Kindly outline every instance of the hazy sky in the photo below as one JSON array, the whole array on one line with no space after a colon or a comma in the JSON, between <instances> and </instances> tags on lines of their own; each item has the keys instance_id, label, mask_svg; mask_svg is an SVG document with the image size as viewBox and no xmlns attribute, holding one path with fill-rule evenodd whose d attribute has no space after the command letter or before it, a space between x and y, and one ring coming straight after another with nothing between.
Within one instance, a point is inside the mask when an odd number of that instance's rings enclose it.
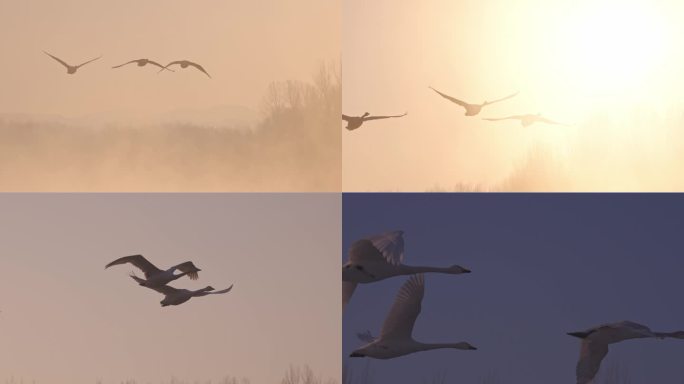
<instances>
[{"instance_id":1,"label":"hazy sky","mask_svg":"<svg viewBox=\"0 0 684 384\"><path fill-rule=\"evenodd\" d=\"M662 161L667 148L676 154L668 128L679 132L680 121L673 123L673 117L681 118L684 79L679 74L684 61L684 45L681 41L684 7L679 0L476 0L376 1L350 0L344 2L342 42L344 77L343 113L350 115L372 114L379 115L409 113L405 118L370 122L359 130L343 134L344 189L350 191L424 191L433 187L451 188L457 183L493 185L501 182L525 161L530 150L542 147L564 161L575 180L591 185L607 179L614 183L600 188L654 190L655 181L644 182L626 169L637 156L641 164L656 158ZM428 86L475 104L521 91L516 98L485 108L479 117L464 117L464 109L436 95ZM538 125L523 129L517 121L486 122L480 117L500 117L538 112L572 127ZM635 147L658 148L651 153L625 146L633 141ZM634 112L644 112L648 119L635 123ZM599 124L584 126L585 120L601 116ZM604 158L615 159L617 164L603 164ZM585 161L602 172L595 175Z\"/></svg>"},{"instance_id":2,"label":"hazy sky","mask_svg":"<svg viewBox=\"0 0 684 384\"><path fill-rule=\"evenodd\" d=\"M343 199L343 261L351 243L358 238L394 229L405 229L406 264L447 266L457 264L471 268L474 273L463 276L426 274L426 290L421 313L414 330L415 339L428 342L467 341L478 347L477 351L440 350L410 355L392 360L373 360L370 366L376 383L420 383L446 373L446 382L478 383L479 379L493 373L499 378L496 382L536 384L573 381L575 366L579 352L579 340L564 334L603 323L627 319L643 323L656 330L684 330L684 309L681 304L683 260L684 197L678 195L496 194L346 194ZM681 340L635 340L613 346L604 364L620 363L628 367L633 384L680 383L684 378L684 368L681 364L684 344ZM365 368L365 359L348 359L349 352L363 344L355 336L356 332L368 329L377 334L399 288L407 278L395 278L359 287L345 311L343 323L343 361L358 373Z\"/></svg>"},{"instance_id":3,"label":"hazy sky","mask_svg":"<svg viewBox=\"0 0 684 384\"><path fill-rule=\"evenodd\" d=\"M0 112L45 113L72 116L119 112L153 115L180 108L204 109L219 105L240 105L257 109L269 83L273 81L310 79L320 62L340 59L340 2L336 0L259 0L218 0L145 2L126 0L113 2L80 0L0 0L0 49L8 55L0 66L0 83L4 84L0 97ZM140 68L133 66L113 70L109 67L138 58L148 58L165 64L174 60L187 59L201 63L214 79L191 69L158 75L150 66ZM44 49L71 64L78 64L103 54L103 59L83 67L73 76L66 75L62 66L43 54Z\"/></svg>"},{"instance_id":4,"label":"hazy sky","mask_svg":"<svg viewBox=\"0 0 684 384\"><path fill-rule=\"evenodd\" d=\"M4 194L0 197L1 267L0 292L0 381L12 375L45 384L94 383L99 377L105 383L117 383L129 377L148 384L175 377L190 380L217 380L226 375L251 378L252 383L278 383L290 365L308 365L324 378L340 378L340 314L338 297L340 292L338 255L340 247L340 196L328 194L259 194L96 194ZM231 293L195 298L180 306L161 308L161 294L136 285L127 275L134 267L119 266L104 270L104 265L120 256L141 253L162 268L192 259L202 270L199 281L177 280L172 286L195 289L211 285L218 290L235 284Z\"/></svg>"}]
</instances>

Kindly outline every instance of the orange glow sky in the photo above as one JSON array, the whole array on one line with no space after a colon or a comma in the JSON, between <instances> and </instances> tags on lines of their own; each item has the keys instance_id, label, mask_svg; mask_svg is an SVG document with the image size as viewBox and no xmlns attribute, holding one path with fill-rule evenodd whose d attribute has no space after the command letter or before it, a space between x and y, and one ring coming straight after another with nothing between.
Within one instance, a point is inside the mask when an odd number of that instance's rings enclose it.
<instances>
[{"instance_id":1,"label":"orange glow sky","mask_svg":"<svg viewBox=\"0 0 684 384\"><path fill-rule=\"evenodd\" d=\"M257 110L270 81L309 80L321 62L339 59L340 8L339 1L301 0L226 1L220 0L144 2L132 0L111 1L65 0L3 0L0 4L0 50L5 53L0 69L0 113L58 114L72 118L91 114L156 115L182 108L204 109L220 105L241 105ZM147 58L166 63L180 58L200 62L213 77L212 81L199 72L188 70L157 75L150 66L139 68L134 66L113 70L111 66L138 58ZM43 49L75 65L103 54L103 59L83 67L74 77L66 75L62 66L43 54Z\"/></svg>"},{"instance_id":2,"label":"orange glow sky","mask_svg":"<svg viewBox=\"0 0 684 384\"><path fill-rule=\"evenodd\" d=\"M0 268L4 272L0 284L0 381L13 378L52 384L95 383L98 378L105 384L134 379L141 383L167 382L172 378L217 382L226 375L250 378L252 383L279 383L290 365L309 365L320 377L340 379L341 317L339 302L339 259L341 224L341 197L328 194L289 195L203 194L5 194L0 197L0 230L4 235L0 247ZM161 308L161 294L137 285L127 276L134 267L118 266L105 270L104 265L120 256L142 253L161 268L192 260L202 269L199 280L182 279L170 284L180 288L197 289L211 284L218 290L236 284L230 293L196 298L180 306Z\"/></svg>"},{"instance_id":3,"label":"orange glow sky","mask_svg":"<svg viewBox=\"0 0 684 384\"><path fill-rule=\"evenodd\" d=\"M380 0L372 2L352 0L343 3L343 113L358 116L367 111L377 115L408 113L406 118L371 122L354 132L343 132L344 189L350 191L387 190L422 191L437 187L450 188L459 183L489 187L499 185L536 149L543 148L564 163L576 189L669 189L677 187L667 180L678 161L671 158L681 151L672 145L680 123L672 122L681 116L684 79L680 73L684 63L683 32L684 4L671 0L524 0L513 2L506 0L429 0L420 2ZM432 93L428 85L468 102L478 103L521 91L516 98L485 108L479 117L465 117L463 109ZM536 112L573 126L534 126L524 129L516 121L484 122L480 117L498 117ZM631 114L655 115L661 120L635 123ZM627 168L626 164L642 166L652 160L659 171ZM631 147L648 147L650 152L635 154ZM662 179L653 180L654 174L663 171ZM611 124L596 123L598 117Z\"/></svg>"}]
</instances>

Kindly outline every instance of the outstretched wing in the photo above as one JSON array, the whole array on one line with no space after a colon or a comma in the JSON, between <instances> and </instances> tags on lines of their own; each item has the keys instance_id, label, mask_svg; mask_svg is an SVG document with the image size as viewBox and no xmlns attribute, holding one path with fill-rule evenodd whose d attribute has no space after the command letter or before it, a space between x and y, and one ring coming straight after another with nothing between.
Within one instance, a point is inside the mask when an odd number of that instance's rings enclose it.
<instances>
[{"instance_id":1,"label":"outstretched wing","mask_svg":"<svg viewBox=\"0 0 684 384\"><path fill-rule=\"evenodd\" d=\"M232 284L231 286L226 289L222 290L216 291L207 292L207 294L223 294L228 292L232 290L233 286Z\"/></svg>"},{"instance_id":2,"label":"outstretched wing","mask_svg":"<svg viewBox=\"0 0 684 384\"><path fill-rule=\"evenodd\" d=\"M363 118L364 121L367 121L380 119L395 118L402 117L407 115L407 113L403 113L405 114L398 115L380 116L371 116Z\"/></svg>"},{"instance_id":3,"label":"outstretched wing","mask_svg":"<svg viewBox=\"0 0 684 384\"><path fill-rule=\"evenodd\" d=\"M160 286L146 287L156 291L164 295L169 296L167 295L172 295L178 292L179 290L175 288L168 285L163 285L165 286Z\"/></svg>"},{"instance_id":4,"label":"outstretched wing","mask_svg":"<svg viewBox=\"0 0 684 384\"><path fill-rule=\"evenodd\" d=\"M131 60L131 61L115 66L111 67L114 68L119 68L126 65L133 63L136 63L140 60Z\"/></svg>"},{"instance_id":5,"label":"outstretched wing","mask_svg":"<svg viewBox=\"0 0 684 384\"><path fill-rule=\"evenodd\" d=\"M79 68L85 65L97 60L101 58L102 56L95 58L78 65L75 67Z\"/></svg>"},{"instance_id":6,"label":"outstretched wing","mask_svg":"<svg viewBox=\"0 0 684 384\"><path fill-rule=\"evenodd\" d=\"M184 61L173 61L169 63L165 66L161 66L163 67L157 72L161 72L166 69L167 71L169 66L170 68L170 66L182 63Z\"/></svg>"},{"instance_id":7,"label":"outstretched wing","mask_svg":"<svg viewBox=\"0 0 684 384\"><path fill-rule=\"evenodd\" d=\"M576 372L577 384L590 384L598 372L602 361L608 352L608 345L604 343L597 343L584 340L581 345L580 356L576 368Z\"/></svg>"},{"instance_id":8,"label":"outstretched wing","mask_svg":"<svg viewBox=\"0 0 684 384\"><path fill-rule=\"evenodd\" d=\"M141 255L133 255L129 256L123 257L113 261L105 266L105 269L115 265L119 265L123 264L130 263L141 270L145 274L146 278L153 274L163 272L155 266Z\"/></svg>"},{"instance_id":9,"label":"outstretched wing","mask_svg":"<svg viewBox=\"0 0 684 384\"><path fill-rule=\"evenodd\" d=\"M469 105L469 104L463 101L450 96L439 91L430 86L429 88L436 92L437 93L444 98L460 106L465 107Z\"/></svg>"},{"instance_id":10,"label":"outstretched wing","mask_svg":"<svg viewBox=\"0 0 684 384\"><path fill-rule=\"evenodd\" d=\"M353 243L349 251L349 261L356 264L359 264L371 262L388 262L383 255L373 243L370 239L361 239Z\"/></svg>"},{"instance_id":11,"label":"outstretched wing","mask_svg":"<svg viewBox=\"0 0 684 384\"><path fill-rule=\"evenodd\" d=\"M397 230L399 231L392 231L370 237L368 239L389 263L396 265L403 263L404 253L404 244L403 231Z\"/></svg>"},{"instance_id":12,"label":"outstretched wing","mask_svg":"<svg viewBox=\"0 0 684 384\"><path fill-rule=\"evenodd\" d=\"M492 121L496 121L507 120L512 119L519 120L523 118L523 116L519 115L513 115L511 116L504 117L500 118L483 118L483 120Z\"/></svg>"},{"instance_id":13,"label":"outstretched wing","mask_svg":"<svg viewBox=\"0 0 684 384\"><path fill-rule=\"evenodd\" d=\"M353 282L342 281L342 307L343 311L344 309L350 300L353 293L357 286L357 283Z\"/></svg>"},{"instance_id":14,"label":"outstretched wing","mask_svg":"<svg viewBox=\"0 0 684 384\"><path fill-rule=\"evenodd\" d=\"M541 122L549 124L560 125L567 125L567 124L562 123L551 120L547 118L541 117L537 118L538 122Z\"/></svg>"},{"instance_id":15,"label":"outstretched wing","mask_svg":"<svg viewBox=\"0 0 684 384\"><path fill-rule=\"evenodd\" d=\"M198 279L198 271L202 271L194 265L192 261L189 261L182 263L171 268L178 270L182 272L187 273L187 275L191 280L195 280Z\"/></svg>"},{"instance_id":16,"label":"outstretched wing","mask_svg":"<svg viewBox=\"0 0 684 384\"><path fill-rule=\"evenodd\" d=\"M65 62L57 57L45 51L43 51L44 53L52 58L63 65L64 66L68 68L70 68L70 65Z\"/></svg>"},{"instance_id":17,"label":"outstretched wing","mask_svg":"<svg viewBox=\"0 0 684 384\"><path fill-rule=\"evenodd\" d=\"M491 101L487 101L483 104L487 105L503 101L514 97L518 95L519 93L520 92L516 92L512 94L499 99L498 99Z\"/></svg>"},{"instance_id":18,"label":"outstretched wing","mask_svg":"<svg viewBox=\"0 0 684 384\"><path fill-rule=\"evenodd\" d=\"M212 78L211 77L207 71L200 65L196 63L192 62L188 62L188 64L194 67L199 70L205 74L210 78Z\"/></svg>"},{"instance_id":19,"label":"outstretched wing","mask_svg":"<svg viewBox=\"0 0 684 384\"><path fill-rule=\"evenodd\" d=\"M421 304L424 294L424 277L422 274L413 275L400 289L394 303L383 325L380 336L381 339L391 338L398 339L407 339L411 337L412 331L416 320L421 310Z\"/></svg>"},{"instance_id":20,"label":"outstretched wing","mask_svg":"<svg viewBox=\"0 0 684 384\"><path fill-rule=\"evenodd\" d=\"M165 67L159 63L151 60L148 60L147 63L150 64L154 65L160 68L161 68L162 72L164 70L172 71L170 72L176 72L172 70Z\"/></svg>"},{"instance_id":21,"label":"outstretched wing","mask_svg":"<svg viewBox=\"0 0 684 384\"><path fill-rule=\"evenodd\" d=\"M375 341L376 339L376 337L372 336L371 332L368 330L362 333L357 333L357 338L364 342L371 343Z\"/></svg>"}]
</instances>

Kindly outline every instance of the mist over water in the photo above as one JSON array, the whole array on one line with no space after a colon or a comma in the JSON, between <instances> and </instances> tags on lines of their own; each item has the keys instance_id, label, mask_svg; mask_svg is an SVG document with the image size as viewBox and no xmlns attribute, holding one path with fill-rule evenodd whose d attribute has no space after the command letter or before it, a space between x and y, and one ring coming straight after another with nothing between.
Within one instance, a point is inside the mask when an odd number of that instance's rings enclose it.
<instances>
[{"instance_id":1,"label":"mist over water","mask_svg":"<svg viewBox=\"0 0 684 384\"><path fill-rule=\"evenodd\" d=\"M160 124L73 124L68 120L37 118L34 123L30 116L0 119L0 190L7 191L313 191L335 191L341 188L341 137L338 128L341 94L339 71L336 66L321 65L310 81L292 81L274 82L266 90L258 120L250 126L243 122L249 119L239 115L232 126L201 125L188 122L164 122Z\"/></svg>"}]
</instances>

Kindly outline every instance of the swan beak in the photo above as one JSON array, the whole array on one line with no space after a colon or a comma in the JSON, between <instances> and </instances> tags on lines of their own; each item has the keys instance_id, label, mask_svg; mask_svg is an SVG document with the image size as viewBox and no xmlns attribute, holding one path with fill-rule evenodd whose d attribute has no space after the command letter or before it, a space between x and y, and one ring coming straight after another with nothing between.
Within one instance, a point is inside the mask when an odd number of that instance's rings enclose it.
<instances>
[{"instance_id":1,"label":"swan beak","mask_svg":"<svg viewBox=\"0 0 684 384\"><path fill-rule=\"evenodd\" d=\"M473 346L469 346L468 350L477 350L477 348Z\"/></svg>"},{"instance_id":2,"label":"swan beak","mask_svg":"<svg viewBox=\"0 0 684 384\"><path fill-rule=\"evenodd\" d=\"M362 354L357 352L354 352L349 355L351 357L366 357Z\"/></svg>"},{"instance_id":3,"label":"swan beak","mask_svg":"<svg viewBox=\"0 0 684 384\"><path fill-rule=\"evenodd\" d=\"M464 268L462 268L463 270L462 274L463 273L471 273L472 271L468 269Z\"/></svg>"}]
</instances>

